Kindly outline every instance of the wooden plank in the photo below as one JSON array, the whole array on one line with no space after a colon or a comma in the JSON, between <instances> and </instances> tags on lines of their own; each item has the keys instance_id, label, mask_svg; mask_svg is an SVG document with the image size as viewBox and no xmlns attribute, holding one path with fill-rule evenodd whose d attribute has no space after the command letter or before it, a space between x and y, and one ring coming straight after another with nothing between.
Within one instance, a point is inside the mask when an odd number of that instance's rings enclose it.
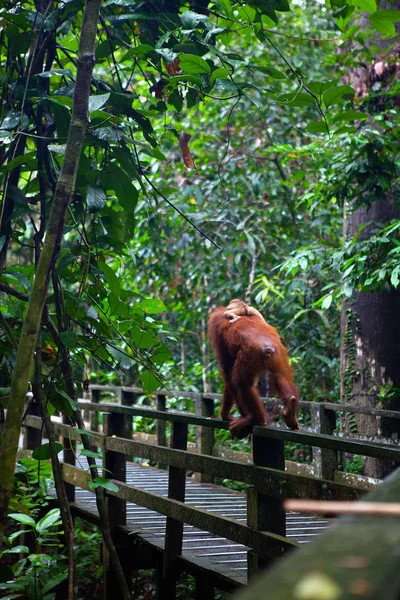
<instances>
[{"instance_id":1,"label":"wooden plank","mask_svg":"<svg viewBox=\"0 0 400 600\"><path fill-rule=\"evenodd\" d=\"M119 492L106 491L107 495L117 497L150 509L208 532L210 532L251 548L267 560L292 549L297 547L296 543L273 533L255 531L237 521L202 510L198 508L194 508L176 500L166 498L111 479L119 489ZM89 490L87 472L72 466L63 464L62 467L64 480L84 489Z\"/></svg>"},{"instance_id":2,"label":"wooden plank","mask_svg":"<svg viewBox=\"0 0 400 600\"><path fill-rule=\"evenodd\" d=\"M341 517L334 527L326 531L313 542L275 567L238 595L236 600L264 600L268 589L268 597L278 600L285 600L293 598L328 598L332 600L353 600L359 598L365 600L397 600L400 596L400 522L398 517L380 516L353 516ZM397 503L400 496L400 469L398 469L364 498L368 502Z\"/></svg>"},{"instance_id":3,"label":"wooden plank","mask_svg":"<svg viewBox=\"0 0 400 600\"><path fill-rule=\"evenodd\" d=\"M208 418L200 417L188 412L171 410L165 411L158 411L150 407L140 406L134 406L130 407L122 406L116 403L100 403L95 405L85 400L79 400L78 404L82 410L87 409L99 412L115 412L128 415L145 417L151 419L158 419L166 421L177 422L222 429L229 429L229 422L223 421L219 418Z\"/></svg>"},{"instance_id":4,"label":"wooden plank","mask_svg":"<svg viewBox=\"0 0 400 600\"><path fill-rule=\"evenodd\" d=\"M346 485L322 480L306 475L297 475L273 469L226 460L208 456L191 454L187 452L150 445L144 443L118 438L108 438L105 442L107 449L121 452L160 462L164 462L176 467L184 468L196 472L206 472L216 477L229 479L251 484L260 492L277 497L291 497L295 498L353 500L358 499L365 494L365 490L351 487Z\"/></svg>"},{"instance_id":5,"label":"wooden plank","mask_svg":"<svg viewBox=\"0 0 400 600\"><path fill-rule=\"evenodd\" d=\"M268 427L264 427L256 426L253 431L254 436L268 437L298 443L341 451L364 455L377 458L383 458L397 462L400 462L400 446L398 447L369 442L359 441L321 434L298 431L294 431Z\"/></svg>"}]
</instances>

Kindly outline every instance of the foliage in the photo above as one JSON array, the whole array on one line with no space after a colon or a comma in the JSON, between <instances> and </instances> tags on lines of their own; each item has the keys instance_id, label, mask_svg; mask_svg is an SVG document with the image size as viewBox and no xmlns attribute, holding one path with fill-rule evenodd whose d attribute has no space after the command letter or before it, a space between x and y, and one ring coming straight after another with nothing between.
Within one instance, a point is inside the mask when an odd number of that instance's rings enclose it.
<instances>
[{"instance_id":1,"label":"foliage","mask_svg":"<svg viewBox=\"0 0 400 600\"><path fill-rule=\"evenodd\" d=\"M34 600L51 600L55 595L54 588L67 578L67 566L65 557L58 550L62 548L60 524L60 510L56 508L49 509L49 489L51 485L51 467L49 463L28 459L22 459L17 463L14 494L10 504L10 529L16 529L6 537L5 548L2 553L2 559L8 563L2 566L0 588L11 598L23 597Z\"/></svg>"},{"instance_id":2,"label":"foliage","mask_svg":"<svg viewBox=\"0 0 400 600\"><path fill-rule=\"evenodd\" d=\"M388 46L381 60L388 59L400 11L381 7L373 0L332 0L324 5L306 0L289 5L286 0L224 0L188 2L181 0L109 0L102 5L89 107L90 116L73 199L65 225L63 242L46 301L47 315L41 329L43 389L49 411L71 416L77 407L66 386L62 357L68 352L79 394L91 379L119 384L140 382L148 396L161 384L188 390L216 390L219 376L207 345L206 326L208 309L237 295L260 305L268 321L277 326L289 348L302 398L337 400L339 380L338 311L351 292L399 288L399 221L370 225L343 243L342 230L345 218L360 206L368 206L383 195L395 195L399 174L398 74L391 68L362 95L341 77L376 60L380 36ZM42 13L32 0L22 3L2 0L0 131L0 180L3 196L0 208L0 409L6 408L18 341L56 183L63 162L75 83L77 50L82 21L82 2L42 3ZM47 504L48 448L43 444L35 455L43 460L19 462L11 510L26 520L38 548L15 566L15 592L30 594L33 583L44 597L53 597L49 579L64 576L63 556L41 553L43 517L38 516ZM99 477L90 483L91 487L114 485ZM396 391L384 389L380 396L391 396ZM367 25L359 26L360 10Z\"/></svg>"}]
</instances>

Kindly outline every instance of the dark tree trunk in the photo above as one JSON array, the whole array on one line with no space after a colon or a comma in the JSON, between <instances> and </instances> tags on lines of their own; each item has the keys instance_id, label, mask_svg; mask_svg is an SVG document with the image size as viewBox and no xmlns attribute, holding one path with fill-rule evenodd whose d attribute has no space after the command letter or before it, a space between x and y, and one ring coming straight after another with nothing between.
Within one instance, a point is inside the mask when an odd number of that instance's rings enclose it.
<instances>
[{"instance_id":1,"label":"dark tree trunk","mask_svg":"<svg viewBox=\"0 0 400 600\"><path fill-rule=\"evenodd\" d=\"M366 407L376 407L379 402L378 393L384 388L400 388L400 291L392 290L383 290L378 292L355 292L350 300L343 307L341 321L341 394L342 402L350 402L355 405ZM363 225L368 222L383 223L400 216L399 212L394 201L378 200L369 209L362 207L352 214L347 224L346 237L350 237ZM357 428L357 433L368 435L381 435L398 439L399 421L394 419L382 420L372 417L361 415L356 417L347 417L345 427L348 431ZM373 477L385 477L394 467L386 461L369 458L365 461L364 474ZM400 410L400 397L384 403L383 408ZM362 234L367 238L371 229L367 227Z\"/></svg>"},{"instance_id":2,"label":"dark tree trunk","mask_svg":"<svg viewBox=\"0 0 400 600\"><path fill-rule=\"evenodd\" d=\"M378 292L355 292L350 300L345 302L341 317L341 402L367 407L377 407L400 410L400 394L382 399L382 391L400 387L400 290L384 289ZM360 65L347 74L344 82L352 85L360 105L365 101L369 112L379 113L391 106L395 108L399 103L399 97L394 98L383 94L371 102L368 98L370 92L377 84L381 91L390 90L400 78L399 58L400 48L392 39L377 38L370 40L383 52L373 63ZM392 187L370 206L365 205L356 210L350 211L344 227L344 239L349 239L363 226L367 225L360 237L366 239L370 237L373 227L369 223L385 223L393 219L400 219L398 185L394 181ZM347 415L344 425L347 431L356 429L359 434L383 436L395 439L399 438L400 421L396 419L382 420L375 417ZM393 470L395 464L368 457L364 466L364 475L381 478ZM400 9L400 0L391 3L386 0L382 0L380 8ZM357 23L362 27L369 27L367 16L361 16Z\"/></svg>"}]
</instances>

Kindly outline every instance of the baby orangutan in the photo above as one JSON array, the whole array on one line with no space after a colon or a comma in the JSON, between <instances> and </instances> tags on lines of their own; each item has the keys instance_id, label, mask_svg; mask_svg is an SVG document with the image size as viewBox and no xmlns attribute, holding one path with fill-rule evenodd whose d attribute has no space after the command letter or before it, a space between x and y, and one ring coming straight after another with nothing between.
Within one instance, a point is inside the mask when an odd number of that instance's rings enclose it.
<instances>
[{"instance_id":1,"label":"baby orangutan","mask_svg":"<svg viewBox=\"0 0 400 600\"><path fill-rule=\"evenodd\" d=\"M258 310L250 306L243 301L236 299L230 301L227 309L224 313L225 318L229 319L232 324L243 316L255 316L262 320L265 324L265 319Z\"/></svg>"},{"instance_id":2,"label":"baby orangutan","mask_svg":"<svg viewBox=\"0 0 400 600\"><path fill-rule=\"evenodd\" d=\"M221 412L221 417L229 421L231 434L241 439L250 433L254 425L267 425L268 418L257 387L259 381L267 372L269 381L277 392L284 406L283 413L286 423L293 430L299 430L297 417L298 403L298 392L293 382L293 376L286 350L275 328L268 324L257 310L239 300L234 300L226 307L216 308L209 316L209 335L219 363L224 381L224 388ZM235 401L241 416L236 420L230 413Z\"/></svg>"}]
</instances>

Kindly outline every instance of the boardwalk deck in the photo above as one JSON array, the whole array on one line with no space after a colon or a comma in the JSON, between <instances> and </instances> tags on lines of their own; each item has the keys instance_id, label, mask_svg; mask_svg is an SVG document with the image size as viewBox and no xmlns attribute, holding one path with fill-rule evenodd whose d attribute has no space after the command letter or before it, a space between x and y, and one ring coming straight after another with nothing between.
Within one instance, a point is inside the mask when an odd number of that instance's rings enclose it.
<instances>
[{"instance_id":1,"label":"boardwalk deck","mask_svg":"<svg viewBox=\"0 0 400 600\"><path fill-rule=\"evenodd\" d=\"M248 548L189 525L184 525L182 558L190 563L239 585L247 584L247 552ZM235 519L242 523L246 523L246 494L213 484L196 483L191 477L186 479L186 504L227 517ZM128 533L161 550L164 549L166 517L158 513L132 503L127 502L127 524L124 530ZM127 462L127 483L147 491L168 497L168 471ZM307 515L287 513L287 537L301 544L307 543L329 526L330 520ZM94 494L76 487L76 497L75 506L78 512L90 513L94 518L97 514Z\"/></svg>"}]
</instances>

